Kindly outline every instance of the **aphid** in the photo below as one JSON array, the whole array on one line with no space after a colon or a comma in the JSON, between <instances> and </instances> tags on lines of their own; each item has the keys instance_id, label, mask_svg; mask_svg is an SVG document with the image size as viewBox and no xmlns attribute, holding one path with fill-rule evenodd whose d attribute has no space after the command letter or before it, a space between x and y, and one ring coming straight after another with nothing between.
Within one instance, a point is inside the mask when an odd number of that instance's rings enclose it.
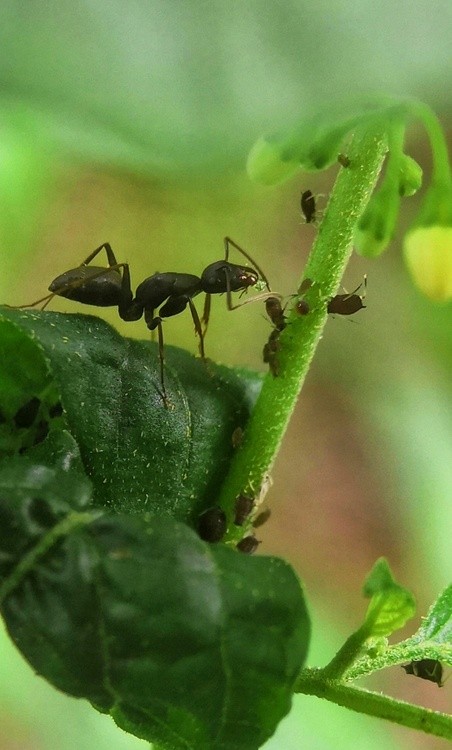
<instances>
[{"instance_id":1,"label":"aphid","mask_svg":"<svg viewBox=\"0 0 452 750\"><path fill-rule=\"evenodd\" d=\"M350 161L349 157L341 153L338 156L338 162L342 167L347 168L350 166Z\"/></svg>"},{"instance_id":2,"label":"aphid","mask_svg":"<svg viewBox=\"0 0 452 750\"><path fill-rule=\"evenodd\" d=\"M295 308L298 314L303 316L308 314L310 311L310 306L308 302L304 299L302 297L311 287L313 283L311 279L305 278L301 284L298 293L301 298L296 302Z\"/></svg>"},{"instance_id":3,"label":"aphid","mask_svg":"<svg viewBox=\"0 0 452 750\"><path fill-rule=\"evenodd\" d=\"M238 448L241 444L243 440L243 436L244 432L242 428L240 427L236 427L238 428L235 428L232 434L231 439L232 446L234 449Z\"/></svg>"},{"instance_id":4,"label":"aphid","mask_svg":"<svg viewBox=\"0 0 452 750\"><path fill-rule=\"evenodd\" d=\"M363 283L358 286L353 292L336 295L330 299L327 305L328 314L351 315L366 307L363 303L366 295L367 283L367 277L365 274ZM360 289L364 283L364 294L359 296L356 292Z\"/></svg>"},{"instance_id":5,"label":"aphid","mask_svg":"<svg viewBox=\"0 0 452 750\"><path fill-rule=\"evenodd\" d=\"M315 222L316 216L316 203L315 198L311 190L306 190L301 193L300 207L303 215L305 219L306 223L311 223Z\"/></svg>"},{"instance_id":6,"label":"aphid","mask_svg":"<svg viewBox=\"0 0 452 750\"><path fill-rule=\"evenodd\" d=\"M252 524L254 528L257 528L262 526L267 522L271 515L271 510L268 508L259 513L254 520Z\"/></svg>"},{"instance_id":7,"label":"aphid","mask_svg":"<svg viewBox=\"0 0 452 750\"><path fill-rule=\"evenodd\" d=\"M226 532L227 524L226 513L220 507L212 507L200 514L198 521L198 532L201 539L208 542L213 543L219 542L223 537Z\"/></svg>"},{"instance_id":8,"label":"aphid","mask_svg":"<svg viewBox=\"0 0 452 750\"><path fill-rule=\"evenodd\" d=\"M277 331L281 332L286 326L286 318L284 314L284 309L282 308L280 299L277 297L268 297L265 303L266 309L267 314L271 321Z\"/></svg>"},{"instance_id":9,"label":"aphid","mask_svg":"<svg viewBox=\"0 0 452 750\"><path fill-rule=\"evenodd\" d=\"M256 550L260 543L254 536L245 536L237 545L237 549L246 554L253 554Z\"/></svg>"},{"instance_id":10,"label":"aphid","mask_svg":"<svg viewBox=\"0 0 452 750\"><path fill-rule=\"evenodd\" d=\"M235 511L234 524L237 526L242 526L250 514L254 506L254 499L248 496L244 495L239 495L236 500L235 505Z\"/></svg>"},{"instance_id":11,"label":"aphid","mask_svg":"<svg viewBox=\"0 0 452 750\"><path fill-rule=\"evenodd\" d=\"M278 352L280 351L281 347L279 340L280 331L275 328L271 333L268 340L264 346L263 351L263 362L268 364L271 372L275 378L279 375L279 367Z\"/></svg>"},{"instance_id":12,"label":"aphid","mask_svg":"<svg viewBox=\"0 0 452 750\"><path fill-rule=\"evenodd\" d=\"M443 675L443 667L440 661L426 658L421 660L413 661L408 664L401 666L407 674L410 674L422 679L434 682L441 688L444 684L442 679Z\"/></svg>"},{"instance_id":13,"label":"aphid","mask_svg":"<svg viewBox=\"0 0 452 750\"><path fill-rule=\"evenodd\" d=\"M65 272L52 281L49 287L50 294L25 307L41 304L43 310L53 297L57 295L83 303L103 307L116 306L122 321L135 321L143 316L149 329L158 331L161 394L165 407L169 405L166 393L164 378L163 320L181 313L189 306L198 340L201 359L205 359L204 340L209 320L212 294L225 294L227 309L232 310L250 302L276 296L271 292L267 278L250 256L229 237L224 240L225 258L207 266L199 277L192 274L169 272L153 274L138 285L134 297L132 292L129 265L125 263L118 263L109 243L104 243L91 253L78 267ZM238 304L233 305L232 292L246 292L249 288L257 285L261 278L268 291ZM234 248L256 267L241 266L229 262L230 247ZM203 291L206 295L202 320L198 314L192 299ZM107 255L108 268L89 265L103 249Z\"/></svg>"}]
</instances>

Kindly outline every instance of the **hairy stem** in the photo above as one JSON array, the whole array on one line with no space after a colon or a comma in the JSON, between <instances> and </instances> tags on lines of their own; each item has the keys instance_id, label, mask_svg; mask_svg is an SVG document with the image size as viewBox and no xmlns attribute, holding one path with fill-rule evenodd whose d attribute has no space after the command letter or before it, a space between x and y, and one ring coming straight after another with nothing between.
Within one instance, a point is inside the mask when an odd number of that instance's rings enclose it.
<instances>
[{"instance_id":1,"label":"hairy stem","mask_svg":"<svg viewBox=\"0 0 452 750\"><path fill-rule=\"evenodd\" d=\"M301 673L296 686L296 692L319 697L361 713L389 720L400 725L419 730L442 738L452 739L452 716L406 703L381 694L350 686L334 681L325 680L322 669L306 669Z\"/></svg>"},{"instance_id":2,"label":"hairy stem","mask_svg":"<svg viewBox=\"0 0 452 750\"><path fill-rule=\"evenodd\" d=\"M257 497L265 484L297 400L301 388L327 319L327 300L335 294L350 256L356 224L366 205L377 180L386 152L386 136L384 130L368 131L356 135L347 156L350 160L350 166L340 170L303 276L313 281L306 298L310 306L309 314L301 316L293 309L289 316L285 330L280 334L278 355L279 371L278 377L268 374L246 430L243 441L235 456L220 496L220 504L231 518L236 498L239 494ZM242 534L231 528L227 538L234 539Z\"/></svg>"}]
</instances>

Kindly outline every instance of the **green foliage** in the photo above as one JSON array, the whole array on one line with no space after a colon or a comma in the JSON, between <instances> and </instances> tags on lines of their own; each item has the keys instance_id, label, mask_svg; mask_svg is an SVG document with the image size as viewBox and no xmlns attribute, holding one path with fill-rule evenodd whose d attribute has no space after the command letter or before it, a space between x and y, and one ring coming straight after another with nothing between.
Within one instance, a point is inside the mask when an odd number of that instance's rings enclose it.
<instances>
[{"instance_id":1,"label":"green foliage","mask_svg":"<svg viewBox=\"0 0 452 750\"><path fill-rule=\"evenodd\" d=\"M5 310L0 321L1 358L10 362L0 385L1 427L8 426L11 441L4 440L0 470L0 605L10 635L36 671L65 693L86 698L131 733L167 748L258 748L272 733L290 707L294 682L306 656L309 639L309 620L300 585L290 566L274 558L251 558L225 546L206 544L183 520L194 526L200 509L211 505L232 454L231 435L236 426L243 426L255 393L259 391L259 378L200 363L183 351L167 349L167 388L175 409L165 409L158 391L158 359L154 346L121 338L106 323L90 317ZM31 398L40 402L18 428L18 411L26 415ZM47 429L37 433L37 424L47 420ZM63 415L54 407L61 402Z\"/></svg>"},{"instance_id":2,"label":"green foliage","mask_svg":"<svg viewBox=\"0 0 452 750\"><path fill-rule=\"evenodd\" d=\"M182 350L166 347L166 387L174 409L164 409L160 392L158 351L155 344L123 338L100 319L81 315L25 312L3 309L1 352L5 368L1 383L0 407L11 425L11 416L34 397L46 400L50 408L56 405L57 389L67 425L77 441L85 469L93 484L94 500L98 506L135 513L151 512L170 515L179 520L194 520L204 508L214 503L218 488L223 480L233 452L231 437L236 427L243 427L260 386L259 376L201 362ZM29 437L30 431L23 430L20 436ZM13 421L13 440L18 438Z\"/></svg>"},{"instance_id":3,"label":"green foliage","mask_svg":"<svg viewBox=\"0 0 452 750\"><path fill-rule=\"evenodd\" d=\"M364 585L364 595L372 598L366 614L364 627L368 632L368 637L381 637L388 636L405 625L406 621L414 616L415 610L415 601L413 595L406 589L396 583L393 578L387 562L383 557L375 563Z\"/></svg>"}]
</instances>

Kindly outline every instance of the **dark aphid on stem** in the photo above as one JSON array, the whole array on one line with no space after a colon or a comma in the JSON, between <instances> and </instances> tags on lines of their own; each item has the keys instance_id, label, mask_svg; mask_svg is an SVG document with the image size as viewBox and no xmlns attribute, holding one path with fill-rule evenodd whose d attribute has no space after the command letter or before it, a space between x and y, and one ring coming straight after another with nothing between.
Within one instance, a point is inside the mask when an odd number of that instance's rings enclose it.
<instances>
[{"instance_id":1,"label":"dark aphid on stem","mask_svg":"<svg viewBox=\"0 0 452 750\"><path fill-rule=\"evenodd\" d=\"M350 161L349 157L341 153L338 156L338 162L342 167L347 168L350 166Z\"/></svg>"},{"instance_id":2,"label":"dark aphid on stem","mask_svg":"<svg viewBox=\"0 0 452 750\"><path fill-rule=\"evenodd\" d=\"M54 296L61 296L81 303L104 307L113 306L118 308L119 315L123 321L136 321L143 316L149 330L158 330L161 395L166 408L170 403L166 394L164 375L163 320L183 312L189 306L198 339L201 359L205 359L204 340L209 320L212 294L225 294L227 309L233 310L247 303L276 296L271 292L267 278L248 253L227 236L224 240L225 258L207 266L199 277L192 274L169 272L152 274L137 287L135 297L132 292L129 265L125 263L118 263L109 243L104 243L91 253L78 267L65 272L52 281L49 287L50 294L25 307L41 304L43 310ZM249 288L257 285L261 278L268 291L236 305L232 304L232 292L246 292ZM255 268L237 265L228 261L231 246L253 264ZM198 314L192 299L200 293L206 294L202 320ZM103 249L107 255L108 268L89 265Z\"/></svg>"},{"instance_id":3,"label":"dark aphid on stem","mask_svg":"<svg viewBox=\"0 0 452 750\"><path fill-rule=\"evenodd\" d=\"M248 496L240 494L236 499L234 511L235 511L234 522L235 526L243 526L246 520L249 516L254 506L254 499Z\"/></svg>"},{"instance_id":4,"label":"dark aphid on stem","mask_svg":"<svg viewBox=\"0 0 452 750\"><path fill-rule=\"evenodd\" d=\"M243 437L244 433L243 429L239 426L239 427L235 428L232 434L231 438L231 442L232 446L234 449L238 448L241 444L243 440Z\"/></svg>"},{"instance_id":5,"label":"dark aphid on stem","mask_svg":"<svg viewBox=\"0 0 452 750\"><path fill-rule=\"evenodd\" d=\"M266 310L267 314L276 330L280 332L286 327L286 318L284 314L284 310L278 297L270 297L265 301Z\"/></svg>"},{"instance_id":6,"label":"dark aphid on stem","mask_svg":"<svg viewBox=\"0 0 452 750\"><path fill-rule=\"evenodd\" d=\"M271 515L271 510L268 508L259 513L254 520L252 524L254 528L257 528L262 526L267 522Z\"/></svg>"},{"instance_id":7,"label":"dark aphid on stem","mask_svg":"<svg viewBox=\"0 0 452 750\"><path fill-rule=\"evenodd\" d=\"M237 549L246 554L253 554L259 546L260 542L253 536L245 536L237 545Z\"/></svg>"},{"instance_id":8,"label":"dark aphid on stem","mask_svg":"<svg viewBox=\"0 0 452 750\"><path fill-rule=\"evenodd\" d=\"M327 310L329 314L347 315L351 315L366 307L363 303L366 295L367 283L367 277L365 274L363 283L358 286L353 292L336 295L330 299L327 305ZM356 293L364 284L364 292L361 296Z\"/></svg>"},{"instance_id":9,"label":"dark aphid on stem","mask_svg":"<svg viewBox=\"0 0 452 750\"><path fill-rule=\"evenodd\" d=\"M275 328L271 333L268 340L264 346L263 351L263 362L268 364L271 372L274 377L279 376L279 366L278 353L281 349L281 345L279 339L280 331Z\"/></svg>"},{"instance_id":10,"label":"dark aphid on stem","mask_svg":"<svg viewBox=\"0 0 452 750\"><path fill-rule=\"evenodd\" d=\"M310 278L305 278L301 284L298 293L300 297L295 306L295 308L298 314L303 316L306 315L310 312L310 306L308 302L302 296L312 287L313 282Z\"/></svg>"},{"instance_id":11,"label":"dark aphid on stem","mask_svg":"<svg viewBox=\"0 0 452 750\"><path fill-rule=\"evenodd\" d=\"M200 514L198 521L198 532L201 539L207 542L214 543L219 542L223 537L226 532L227 524L226 514L220 507L212 507Z\"/></svg>"},{"instance_id":12,"label":"dark aphid on stem","mask_svg":"<svg viewBox=\"0 0 452 750\"><path fill-rule=\"evenodd\" d=\"M422 679L434 682L440 687L444 686L443 677L443 667L440 661L426 658L418 661L413 661L408 664L401 666L407 674L410 674Z\"/></svg>"},{"instance_id":13,"label":"dark aphid on stem","mask_svg":"<svg viewBox=\"0 0 452 750\"><path fill-rule=\"evenodd\" d=\"M306 223L314 223L316 219L316 202L315 197L311 190L306 190L301 193L300 207Z\"/></svg>"}]
</instances>

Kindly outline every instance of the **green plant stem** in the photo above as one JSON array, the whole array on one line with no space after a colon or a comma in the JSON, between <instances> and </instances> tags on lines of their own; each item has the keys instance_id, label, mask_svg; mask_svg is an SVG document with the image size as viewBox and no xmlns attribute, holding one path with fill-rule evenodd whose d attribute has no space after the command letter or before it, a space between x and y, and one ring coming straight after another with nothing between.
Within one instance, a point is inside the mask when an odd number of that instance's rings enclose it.
<instances>
[{"instance_id":1,"label":"green plant stem","mask_svg":"<svg viewBox=\"0 0 452 750\"><path fill-rule=\"evenodd\" d=\"M327 300L335 294L350 256L356 224L366 205L377 180L387 148L385 130L356 134L348 154L350 167L341 168L303 276L314 282L305 297L311 308L308 315L299 316L294 308L288 317L287 326L280 336L279 373L276 377L269 373L265 378L261 392L221 493L219 502L231 519L236 498L240 493L258 498L263 489L277 453L327 319ZM232 528L225 539L231 540L240 537L243 532Z\"/></svg>"},{"instance_id":2,"label":"green plant stem","mask_svg":"<svg viewBox=\"0 0 452 750\"><path fill-rule=\"evenodd\" d=\"M35 566L38 560L45 555L60 538L66 536L79 526L86 525L93 522L102 513L84 512L73 512L62 521L54 526L33 548L23 555L13 571L0 587L0 606L11 592L20 584L23 579Z\"/></svg>"},{"instance_id":3,"label":"green plant stem","mask_svg":"<svg viewBox=\"0 0 452 750\"><path fill-rule=\"evenodd\" d=\"M449 158L448 149L442 128L435 114L428 105L417 100L410 100L407 106L409 112L421 120L428 134L431 146L433 164L432 183L439 184L450 187L452 180Z\"/></svg>"},{"instance_id":4,"label":"green plant stem","mask_svg":"<svg viewBox=\"0 0 452 750\"><path fill-rule=\"evenodd\" d=\"M326 680L323 675L323 670L309 669L302 672L297 682L296 692L323 698L342 706L364 714L389 720L400 725L419 730L443 738L452 739L452 716L409 704L378 693L342 684L335 681Z\"/></svg>"},{"instance_id":5,"label":"green plant stem","mask_svg":"<svg viewBox=\"0 0 452 750\"><path fill-rule=\"evenodd\" d=\"M361 651L364 642L369 635L369 628L365 622L359 629L350 635L331 661L322 671L324 678L329 680L338 679L345 673L349 666L353 664Z\"/></svg>"}]
</instances>

